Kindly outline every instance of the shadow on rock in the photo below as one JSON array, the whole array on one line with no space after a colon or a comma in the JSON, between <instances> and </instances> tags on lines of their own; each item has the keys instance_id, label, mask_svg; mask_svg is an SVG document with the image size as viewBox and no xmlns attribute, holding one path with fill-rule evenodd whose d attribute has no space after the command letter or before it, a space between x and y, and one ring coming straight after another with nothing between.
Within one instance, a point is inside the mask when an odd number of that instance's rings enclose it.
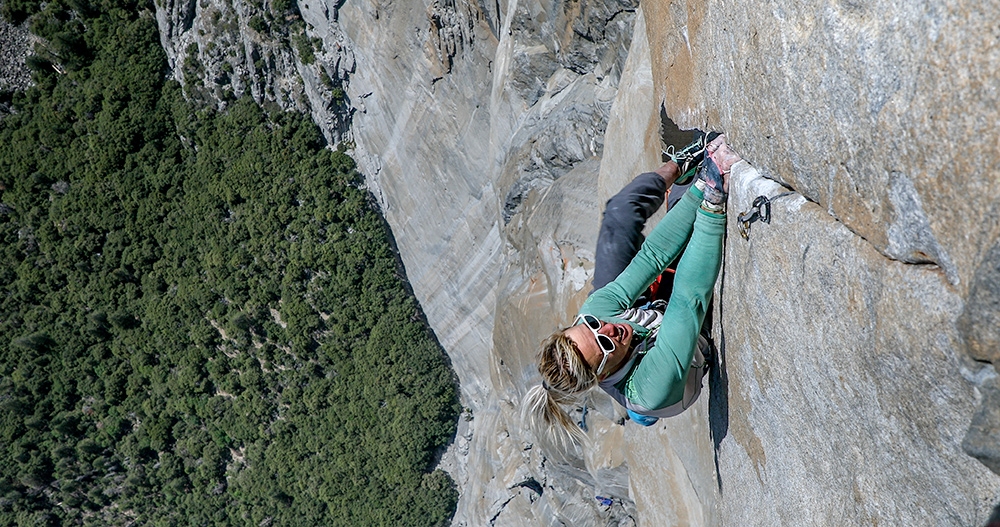
<instances>
[{"instance_id":1,"label":"shadow on rock","mask_svg":"<svg viewBox=\"0 0 1000 527\"><path fill-rule=\"evenodd\" d=\"M1000 364L1000 240L998 240L987 253L976 272L970 288L970 292L962 313L957 322L969 356L980 363ZM995 473L1000 474L1000 380L994 378L979 385L984 397L975 412L962 445L964 451L978 460Z\"/></svg>"},{"instance_id":2,"label":"shadow on rock","mask_svg":"<svg viewBox=\"0 0 1000 527\"><path fill-rule=\"evenodd\" d=\"M721 443L728 433L729 425L728 376L726 369L726 343L725 332L721 322L724 320L723 313L723 304L720 292L720 297L718 303L719 308L718 313L720 322L716 342L717 352L713 354L709 378L710 393L709 398L709 423L711 436L713 441L714 461L719 492L721 493L723 484L719 466L719 452ZM720 290L724 290L726 270L724 266L721 272L721 285Z\"/></svg>"}]
</instances>

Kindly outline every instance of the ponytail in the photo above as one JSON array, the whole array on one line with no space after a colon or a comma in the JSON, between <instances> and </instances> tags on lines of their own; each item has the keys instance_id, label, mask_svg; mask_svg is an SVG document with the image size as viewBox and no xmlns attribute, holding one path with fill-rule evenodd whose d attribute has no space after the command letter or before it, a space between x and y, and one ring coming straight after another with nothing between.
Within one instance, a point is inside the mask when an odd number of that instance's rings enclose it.
<instances>
[{"instance_id":1,"label":"ponytail","mask_svg":"<svg viewBox=\"0 0 1000 527\"><path fill-rule=\"evenodd\" d=\"M544 341L538 357L538 368L543 380L542 384L531 387L523 398L521 407L522 419L529 427L540 441L556 448L561 452L566 452L572 448L574 444L585 444L588 437L561 406L576 403L582 394L597 384L597 377L588 363L581 358L574 343L562 330L553 334Z\"/></svg>"}]
</instances>

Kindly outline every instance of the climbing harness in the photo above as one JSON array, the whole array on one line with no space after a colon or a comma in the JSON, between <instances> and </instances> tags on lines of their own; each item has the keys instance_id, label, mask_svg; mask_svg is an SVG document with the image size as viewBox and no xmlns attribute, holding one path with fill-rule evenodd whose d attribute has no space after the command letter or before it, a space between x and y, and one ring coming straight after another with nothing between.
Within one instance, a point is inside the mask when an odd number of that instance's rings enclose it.
<instances>
[{"instance_id":1,"label":"climbing harness","mask_svg":"<svg viewBox=\"0 0 1000 527\"><path fill-rule=\"evenodd\" d=\"M640 355L643 355L651 348L654 343L664 316L667 305L667 301L662 299L658 299L647 303L641 307L627 309L622 313L618 317L643 327L650 331L647 335L634 350Z\"/></svg>"},{"instance_id":2,"label":"climbing harness","mask_svg":"<svg viewBox=\"0 0 1000 527\"><path fill-rule=\"evenodd\" d=\"M749 240L751 224L759 220L763 223L770 223L771 215L771 202L794 193L790 191L779 194L771 198L761 195L754 199L750 209L739 214L737 218L740 234L745 240Z\"/></svg>"}]
</instances>

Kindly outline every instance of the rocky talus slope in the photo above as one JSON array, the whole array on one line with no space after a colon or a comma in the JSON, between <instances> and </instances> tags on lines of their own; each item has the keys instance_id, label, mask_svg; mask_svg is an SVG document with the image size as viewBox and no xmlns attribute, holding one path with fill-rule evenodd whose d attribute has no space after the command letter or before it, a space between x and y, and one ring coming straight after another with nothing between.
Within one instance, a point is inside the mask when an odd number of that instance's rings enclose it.
<instances>
[{"instance_id":1,"label":"rocky talus slope","mask_svg":"<svg viewBox=\"0 0 1000 527\"><path fill-rule=\"evenodd\" d=\"M26 65L26 59L30 52L32 40L26 24L16 25L10 23L0 17L0 91L10 91L28 88L31 83L30 72Z\"/></svg>"},{"instance_id":2,"label":"rocky talus slope","mask_svg":"<svg viewBox=\"0 0 1000 527\"><path fill-rule=\"evenodd\" d=\"M446 460L462 493L455 525L982 525L1000 493L1000 385L994 367L1000 351L1000 181L991 171L1000 157L997 140L1000 9L968 0L903 5L887 2L639 2L614 0L470 2L463 0L300 0L292 12L269 3L165 0L156 14L174 71L195 96L213 97L221 104L239 93L311 112L331 140L347 139L393 230L411 283L460 377L467 414ZM604 200L636 174L660 163L661 107L681 128L722 129L748 161L735 168L724 272L717 289L714 332L723 352L700 402L686 413L646 429L621 419L621 411L596 395L586 402L592 445L559 462L544 454L517 418L521 394L537 380L532 357L541 338L571 318L588 292L599 213ZM737 234L736 215L756 197L787 193L773 202L771 223L755 223L746 241ZM613 498L606 507L594 495Z\"/></svg>"}]
</instances>

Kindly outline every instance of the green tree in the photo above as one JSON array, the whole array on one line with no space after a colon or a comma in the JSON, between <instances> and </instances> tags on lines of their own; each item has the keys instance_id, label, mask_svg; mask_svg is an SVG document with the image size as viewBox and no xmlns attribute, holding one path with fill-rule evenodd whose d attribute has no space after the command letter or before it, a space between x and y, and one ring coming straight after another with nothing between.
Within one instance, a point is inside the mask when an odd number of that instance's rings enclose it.
<instances>
[{"instance_id":1,"label":"green tree","mask_svg":"<svg viewBox=\"0 0 1000 527\"><path fill-rule=\"evenodd\" d=\"M15 110L0 122L0 295L0 496L0 524L179 524L245 525L248 520L283 525L431 525L448 523L458 495L446 474L429 471L434 452L450 440L458 410L454 377L402 281L400 265L387 240L387 232L347 155L325 149L318 129L300 114L265 111L251 100L233 101L224 113L185 102L178 84L165 81L166 65L149 4L74 0L4 2L0 14L25 17L44 42L37 50L34 88L9 97Z\"/></svg>"}]
</instances>

